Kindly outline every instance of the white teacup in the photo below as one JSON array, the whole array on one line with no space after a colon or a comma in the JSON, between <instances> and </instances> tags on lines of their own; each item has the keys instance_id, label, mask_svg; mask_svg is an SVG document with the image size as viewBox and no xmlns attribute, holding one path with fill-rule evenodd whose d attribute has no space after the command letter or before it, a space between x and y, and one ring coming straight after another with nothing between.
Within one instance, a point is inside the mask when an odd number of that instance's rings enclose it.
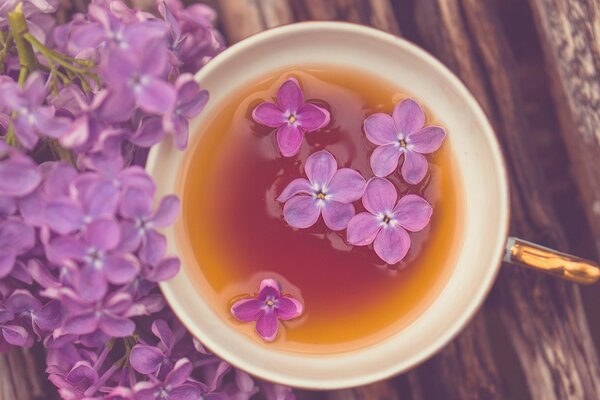
<instances>
[{"instance_id":1,"label":"white teacup","mask_svg":"<svg viewBox=\"0 0 600 400\"><path fill-rule=\"evenodd\" d=\"M509 203L507 175L499 146L491 126L479 105L460 80L438 61L409 42L375 29L353 24L333 22L310 22L284 26L257 34L234 45L218 56L196 75L198 82L211 93L209 105L191 125L191 142L201 126L219 107L220 102L242 87L269 72L296 65L324 64L347 66L384 77L399 88L407 88L448 130L454 159L463 183L465 203L463 244L452 273L438 297L413 323L379 343L350 352L320 356L278 351L254 341L237 331L216 313L197 290L186 273L185 262L181 272L172 280L161 284L162 291L172 308L187 328L213 352L232 364L260 378L292 386L316 389L333 389L360 385L383 379L406 370L425 360L449 342L466 324L482 303L494 281L502 259L544 270L571 280L586 283L595 281L599 274L594 264L513 238L508 239ZM181 189L176 183L186 156L167 141L152 150L146 167L158 184L159 194L180 193ZM170 253L182 254L172 227L166 230Z\"/></svg>"}]
</instances>

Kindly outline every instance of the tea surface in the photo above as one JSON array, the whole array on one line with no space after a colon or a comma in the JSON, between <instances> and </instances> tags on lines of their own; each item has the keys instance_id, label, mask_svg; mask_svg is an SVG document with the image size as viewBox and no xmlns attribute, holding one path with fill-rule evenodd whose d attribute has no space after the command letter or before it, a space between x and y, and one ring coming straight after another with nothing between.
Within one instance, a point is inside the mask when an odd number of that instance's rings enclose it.
<instances>
[{"instance_id":1,"label":"tea surface","mask_svg":"<svg viewBox=\"0 0 600 400\"><path fill-rule=\"evenodd\" d=\"M181 242L186 244L184 268L204 297L224 319L257 342L263 342L254 332L254 323L243 324L236 321L229 312L232 302L245 294L254 295L262 278L273 278L279 281L285 294L290 294L304 303L304 313L300 318L284 322L275 341L265 345L282 350L320 354L352 350L381 340L415 320L434 299L447 279L458 254L462 231L462 200L459 181L451 154L452 134L450 130L441 149L427 157L430 163L428 176L416 187L403 182L399 172L387 177L397 188L400 196L410 193L422 195L433 207L431 222L422 232L411 233L412 247L402 263L390 267L378 258L371 246L353 247L345 242L346 231L334 232L326 228L321 218L312 228L299 230L291 228L283 218L283 205L275 200L286 185L295 178L304 176L303 163L314 151L326 149L336 157L339 167L356 168L367 180L373 176L368 159L375 146L367 140L362 129L363 119L376 112L391 113L395 104L410 95L379 78L355 71L329 67L303 67L276 72L242 89L224 101L191 145L180 178L183 212L177 227ZM294 77L300 82L305 98L325 107L331 112L331 122L322 130L306 134L299 154L290 158L281 157L273 129L255 123L251 117L252 109L262 101L272 101L280 85L289 77ZM365 210L360 202L355 203L357 213ZM427 112L429 125L436 120Z\"/></svg>"}]
</instances>

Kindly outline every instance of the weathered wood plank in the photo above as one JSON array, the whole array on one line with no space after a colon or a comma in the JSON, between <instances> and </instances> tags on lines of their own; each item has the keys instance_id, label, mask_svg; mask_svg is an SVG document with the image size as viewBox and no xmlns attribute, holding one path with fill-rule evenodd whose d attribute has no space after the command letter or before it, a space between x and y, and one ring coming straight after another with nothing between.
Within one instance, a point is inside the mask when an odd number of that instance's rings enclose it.
<instances>
[{"instance_id":1,"label":"weathered wood plank","mask_svg":"<svg viewBox=\"0 0 600 400\"><path fill-rule=\"evenodd\" d=\"M219 0L218 4L220 13L220 17L228 43L232 44L240 40L253 34L272 27L293 22L293 16L291 10L285 1L277 0Z\"/></svg>"},{"instance_id":2,"label":"weathered wood plank","mask_svg":"<svg viewBox=\"0 0 600 400\"><path fill-rule=\"evenodd\" d=\"M600 151L600 4L593 0L529 0L543 47L547 67L552 83L551 88L558 113L562 133L583 201L586 214L593 231L597 253L600 254L600 175L597 162Z\"/></svg>"}]
</instances>

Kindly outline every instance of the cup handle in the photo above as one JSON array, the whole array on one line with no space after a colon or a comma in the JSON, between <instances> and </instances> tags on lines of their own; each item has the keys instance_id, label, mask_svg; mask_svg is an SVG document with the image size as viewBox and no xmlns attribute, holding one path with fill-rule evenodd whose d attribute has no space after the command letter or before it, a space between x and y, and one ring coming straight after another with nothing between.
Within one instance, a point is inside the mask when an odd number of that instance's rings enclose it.
<instances>
[{"instance_id":1,"label":"cup handle","mask_svg":"<svg viewBox=\"0 0 600 400\"><path fill-rule=\"evenodd\" d=\"M512 264L526 267L545 272L557 277L567 280L583 284L591 284L596 282L600 277L600 266L594 262L556 251L546 247L513 237L509 237L507 241L504 261L508 262Z\"/></svg>"}]
</instances>

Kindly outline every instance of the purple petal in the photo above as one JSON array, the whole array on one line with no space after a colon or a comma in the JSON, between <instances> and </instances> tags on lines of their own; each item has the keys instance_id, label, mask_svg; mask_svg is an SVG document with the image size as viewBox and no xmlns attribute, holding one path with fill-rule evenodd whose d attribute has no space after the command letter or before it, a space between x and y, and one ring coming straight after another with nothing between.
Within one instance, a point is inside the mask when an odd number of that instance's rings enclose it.
<instances>
[{"instance_id":1,"label":"purple petal","mask_svg":"<svg viewBox=\"0 0 600 400\"><path fill-rule=\"evenodd\" d=\"M392 143L396 143L398 140L398 132L390 115L382 113L376 113L366 118L363 124L364 131L369 141L378 145L386 145Z\"/></svg>"},{"instance_id":2,"label":"purple petal","mask_svg":"<svg viewBox=\"0 0 600 400\"><path fill-rule=\"evenodd\" d=\"M146 75L144 84L137 87L135 93L136 99L142 110L151 113L162 114L172 109L175 105L176 93L172 85L161 79Z\"/></svg>"},{"instance_id":3,"label":"purple petal","mask_svg":"<svg viewBox=\"0 0 600 400\"><path fill-rule=\"evenodd\" d=\"M117 48L113 48L106 52L103 65L101 67L102 76L109 85L115 88L123 88L125 93L127 90L125 88L131 76L137 69L135 54Z\"/></svg>"},{"instance_id":4,"label":"purple petal","mask_svg":"<svg viewBox=\"0 0 600 400\"><path fill-rule=\"evenodd\" d=\"M432 208L428 202L420 196L410 194L401 198L394 209L394 217L400 225L409 231L416 232L422 230L429 222L433 211Z\"/></svg>"},{"instance_id":5,"label":"purple petal","mask_svg":"<svg viewBox=\"0 0 600 400\"><path fill-rule=\"evenodd\" d=\"M151 329L155 336L157 336L166 349L171 349L175 344L175 338L173 332L166 321L159 319L152 323Z\"/></svg>"},{"instance_id":6,"label":"purple petal","mask_svg":"<svg viewBox=\"0 0 600 400\"><path fill-rule=\"evenodd\" d=\"M152 218L152 222L154 226L159 227L164 227L172 225L175 221L179 213L180 207L180 201L178 197L174 195L169 195L162 198L156 212Z\"/></svg>"},{"instance_id":7,"label":"purple petal","mask_svg":"<svg viewBox=\"0 0 600 400\"><path fill-rule=\"evenodd\" d=\"M381 230L375 239L374 244L374 249L377 255L384 261L389 264L394 264L402 260L409 250L411 243L408 233L402 228L398 226L394 227L388 226L381 229Z\"/></svg>"},{"instance_id":8,"label":"purple petal","mask_svg":"<svg viewBox=\"0 0 600 400\"><path fill-rule=\"evenodd\" d=\"M140 124L134 136L129 139L134 144L141 147L150 147L160 142L166 135L166 133L163 129L163 124L161 118L152 116L144 118Z\"/></svg>"},{"instance_id":9,"label":"purple petal","mask_svg":"<svg viewBox=\"0 0 600 400\"><path fill-rule=\"evenodd\" d=\"M177 107L180 113L186 118L190 119L198 115L203 110L209 99L209 92L201 89L199 85L195 80L192 74L186 73L188 74L183 74L178 77L175 84L176 85L178 98L177 101Z\"/></svg>"},{"instance_id":10,"label":"purple petal","mask_svg":"<svg viewBox=\"0 0 600 400\"><path fill-rule=\"evenodd\" d=\"M4 278L12 272L16 260L16 256L14 252L10 249L5 249L0 252L0 278Z\"/></svg>"},{"instance_id":11,"label":"purple petal","mask_svg":"<svg viewBox=\"0 0 600 400\"><path fill-rule=\"evenodd\" d=\"M8 219L0 222L0 250L9 249L17 255L23 254L34 246L35 242L35 230L31 227L19 221L19 220Z\"/></svg>"},{"instance_id":12,"label":"purple petal","mask_svg":"<svg viewBox=\"0 0 600 400\"><path fill-rule=\"evenodd\" d=\"M138 272L138 267L128 258L121 256L107 256L105 260L104 271L108 281L113 284L119 285L131 282L134 279Z\"/></svg>"},{"instance_id":13,"label":"purple petal","mask_svg":"<svg viewBox=\"0 0 600 400\"><path fill-rule=\"evenodd\" d=\"M273 279L263 279L260 284L259 289L259 299L263 301L267 300L269 297L274 298L278 298L281 296L279 283Z\"/></svg>"},{"instance_id":14,"label":"purple petal","mask_svg":"<svg viewBox=\"0 0 600 400\"><path fill-rule=\"evenodd\" d=\"M273 341L277 335L278 329L278 321L277 316L275 312L270 310L263 313L259 318L256 324L256 332L260 335L263 340L268 341Z\"/></svg>"},{"instance_id":15,"label":"purple petal","mask_svg":"<svg viewBox=\"0 0 600 400\"><path fill-rule=\"evenodd\" d=\"M28 334L27 330L20 326L16 325L5 325L1 327L1 328L4 339L10 344L21 347L27 347L30 343L31 339Z\"/></svg>"},{"instance_id":16,"label":"purple petal","mask_svg":"<svg viewBox=\"0 0 600 400\"><path fill-rule=\"evenodd\" d=\"M48 226L54 231L62 235L68 234L78 230L84 225L84 215L81 209L75 204L72 201L64 199L60 199L49 202L46 208L46 221Z\"/></svg>"},{"instance_id":17,"label":"purple petal","mask_svg":"<svg viewBox=\"0 0 600 400\"><path fill-rule=\"evenodd\" d=\"M406 99L396 105L393 112L393 119L398 130L401 133L405 136L407 136L423 127L426 119L424 112L418 103L411 99Z\"/></svg>"},{"instance_id":18,"label":"purple petal","mask_svg":"<svg viewBox=\"0 0 600 400\"><path fill-rule=\"evenodd\" d=\"M89 223L84 235L86 242L98 250L112 250L119 244L121 237L121 233L119 224L113 220L109 219L98 219Z\"/></svg>"},{"instance_id":19,"label":"purple petal","mask_svg":"<svg viewBox=\"0 0 600 400\"><path fill-rule=\"evenodd\" d=\"M123 192L119 211L122 216L131 219L138 219L147 217L150 215L152 208L152 197L148 195L146 191L136 187L127 187Z\"/></svg>"},{"instance_id":20,"label":"purple petal","mask_svg":"<svg viewBox=\"0 0 600 400\"><path fill-rule=\"evenodd\" d=\"M90 22L82 25L74 26L72 33L69 37L71 42L79 49L91 48L95 48L99 44L105 39L105 29L98 23Z\"/></svg>"},{"instance_id":21,"label":"purple petal","mask_svg":"<svg viewBox=\"0 0 600 400\"><path fill-rule=\"evenodd\" d=\"M377 177L369 180L362 198L363 204L367 210L373 214L383 213L392 211L397 201L397 192L393 184L386 179Z\"/></svg>"},{"instance_id":22,"label":"purple petal","mask_svg":"<svg viewBox=\"0 0 600 400\"><path fill-rule=\"evenodd\" d=\"M364 246L373 242L378 233L381 228L381 224L378 218L370 213L364 212L356 215L349 221L347 229L347 240L351 245Z\"/></svg>"},{"instance_id":23,"label":"purple petal","mask_svg":"<svg viewBox=\"0 0 600 400\"><path fill-rule=\"evenodd\" d=\"M328 110L322 108L310 103L305 103L307 104L302 105L295 117L296 117L296 122L299 127L305 131L310 132L322 128L327 125L330 121L330 114Z\"/></svg>"},{"instance_id":24,"label":"purple petal","mask_svg":"<svg viewBox=\"0 0 600 400\"><path fill-rule=\"evenodd\" d=\"M149 264L154 265L160 261L165 255L166 251L166 238L161 234L153 230L149 230L146 234L139 252L140 259L144 262Z\"/></svg>"},{"instance_id":25,"label":"purple petal","mask_svg":"<svg viewBox=\"0 0 600 400\"><path fill-rule=\"evenodd\" d=\"M105 314L100 317L98 326L103 332L109 336L114 337L126 337L132 335L135 329L135 325L133 321L123 317L119 317L112 315Z\"/></svg>"},{"instance_id":26,"label":"purple petal","mask_svg":"<svg viewBox=\"0 0 600 400\"><path fill-rule=\"evenodd\" d=\"M40 134L54 138L59 138L69 130L69 120L55 116L53 108L47 107L41 107L34 114L36 128L37 128Z\"/></svg>"},{"instance_id":27,"label":"purple petal","mask_svg":"<svg viewBox=\"0 0 600 400\"><path fill-rule=\"evenodd\" d=\"M17 202L15 198L7 196L4 196L0 195L0 218L3 219L15 213L17 209Z\"/></svg>"},{"instance_id":28,"label":"purple petal","mask_svg":"<svg viewBox=\"0 0 600 400\"><path fill-rule=\"evenodd\" d=\"M387 144L389 145L379 146L374 150L370 158L370 162L371 168L376 176L383 177L390 175L397 169L400 157L405 150L396 144Z\"/></svg>"},{"instance_id":29,"label":"purple petal","mask_svg":"<svg viewBox=\"0 0 600 400\"><path fill-rule=\"evenodd\" d=\"M153 346L143 345L137 344L132 348L129 359L132 367L138 372L144 374L155 374L160 368L162 363L165 359L165 356L161 350Z\"/></svg>"},{"instance_id":30,"label":"purple petal","mask_svg":"<svg viewBox=\"0 0 600 400\"><path fill-rule=\"evenodd\" d=\"M151 76L159 76L163 74L168 63L168 54L165 44L162 26L159 25L159 32L157 32L151 23L145 22L135 28L140 28L132 32L132 36L137 37L142 36L140 31L151 38L147 39L142 37L143 50L140 55L138 52L138 54L141 70L145 73ZM157 35L155 34L159 33L158 37L151 37L152 34Z\"/></svg>"},{"instance_id":31,"label":"purple petal","mask_svg":"<svg viewBox=\"0 0 600 400\"><path fill-rule=\"evenodd\" d=\"M355 214L355 207L351 204L347 204L332 200L327 200L322 209L322 213L324 221L327 227L334 231L343 230L348 226L348 223Z\"/></svg>"},{"instance_id":32,"label":"purple petal","mask_svg":"<svg viewBox=\"0 0 600 400\"><path fill-rule=\"evenodd\" d=\"M51 168L47 173L44 183L44 190L50 198L55 198L65 196L69 196L70 185L79 173L70 165L63 162L59 163L54 163Z\"/></svg>"},{"instance_id":33,"label":"purple petal","mask_svg":"<svg viewBox=\"0 0 600 400\"><path fill-rule=\"evenodd\" d=\"M423 154L429 154L439 149L446 135L445 129L437 126L428 126L409 135L408 140L410 149Z\"/></svg>"},{"instance_id":34,"label":"purple petal","mask_svg":"<svg viewBox=\"0 0 600 400\"><path fill-rule=\"evenodd\" d=\"M191 374L193 370L193 365L187 358L183 358L177 361L173 369L167 376L165 379L165 384L172 386L179 386L186 382Z\"/></svg>"},{"instance_id":35,"label":"purple petal","mask_svg":"<svg viewBox=\"0 0 600 400\"><path fill-rule=\"evenodd\" d=\"M6 301L6 306L9 311L16 314L19 314L23 312L34 311L39 311L42 307L42 303L30 293L28 291L21 289L17 289L10 295Z\"/></svg>"},{"instance_id":36,"label":"purple petal","mask_svg":"<svg viewBox=\"0 0 600 400\"><path fill-rule=\"evenodd\" d=\"M129 310L131 306L133 301L131 295L128 293L116 292L109 296L105 303L105 308L113 313L122 314Z\"/></svg>"},{"instance_id":37,"label":"purple petal","mask_svg":"<svg viewBox=\"0 0 600 400\"><path fill-rule=\"evenodd\" d=\"M125 86L121 86L118 90L115 88L108 92L108 96L101 104L97 112L102 116L102 118L109 122L124 122L130 119L135 107L135 99L132 92Z\"/></svg>"},{"instance_id":38,"label":"purple petal","mask_svg":"<svg viewBox=\"0 0 600 400\"><path fill-rule=\"evenodd\" d=\"M351 203L361 198L366 187L366 182L362 175L355 170L347 168L342 168L335 173L328 186L328 199L329 199L343 203Z\"/></svg>"},{"instance_id":39,"label":"purple petal","mask_svg":"<svg viewBox=\"0 0 600 400\"><path fill-rule=\"evenodd\" d=\"M28 120L26 116L19 116L13 120L15 134L19 140L19 141L26 149L30 150L34 148L38 141L38 136L34 130L32 125Z\"/></svg>"},{"instance_id":40,"label":"purple petal","mask_svg":"<svg viewBox=\"0 0 600 400\"><path fill-rule=\"evenodd\" d=\"M413 151L405 151L404 156L404 160L403 164L401 168L401 173L406 182L414 185L419 183L424 178L427 173L428 169L428 163L426 158L422 155Z\"/></svg>"},{"instance_id":41,"label":"purple petal","mask_svg":"<svg viewBox=\"0 0 600 400\"><path fill-rule=\"evenodd\" d=\"M62 309L61 305L59 301L52 300L43 306L41 310L36 313L36 322L41 329L45 331L51 331L57 328L60 324L62 320Z\"/></svg>"},{"instance_id":42,"label":"purple petal","mask_svg":"<svg viewBox=\"0 0 600 400\"><path fill-rule=\"evenodd\" d=\"M42 177L36 165L28 159L24 157L16 159L14 157L0 163L0 194L12 196L23 196L32 192L39 184ZM0 156L3 154L0 151Z\"/></svg>"},{"instance_id":43,"label":"purple petal","mask_svg":"<svg viewBox=\"0 0 600 400\"><path fill-rule=\"evenodd\" d=\"M97 382L98 378L98 374L96 370L86 361L78 361L69 372L66 377L66 380L79 389L79 390L84 391L92 385Z\"/></svg>"},{"instance_id":44,"label":"purple petal","mask_svg":"<svg viewBox=\"0 0 600 400\"><path fill-rule=\"evenodd\" d=\"M88 264L81 269L77 274L75 280L75 286L80 296L87 301L92 302L98 301L104 297L108 290L108 285L104 273L93 265Z\"/></svg>"},{"instance_id":45,"label":"purple petal","mask_svg":"<svg viewBox=\"0 0 600 400\"><path fill-rule=\"evenodd\" d=\"M230 399L229 395L214 393L209 393L205 397L197 384L186 383L178 386L172 389L169 394L169 400L185 400L199 398L197 399L216 400L225 400Z\"/></svg>"},{"instance_id":46,"label":"purple petal","mask_svg":"<svg viewBox=\"0 0 600 400\"><path fill-rule=\"evenodd\" d=\"M275 310L278 320L288 320L297 317L302 314L303 310L303 306L301 302L296 299L286 296L279 298L279 299Z\"/></svg>"},{"instance_id":47,"label":"purple petal","mask_svg":"<svg viewBox=\"0 0 600 400\"><path fill-rule=\"evenodd\" d=\"M58 237L50 242L46 250L46 254L50 261L61 263L68 260L82 260L86 254L86 248L78 239L66 236L64 237Z\"/></svg>"},{"instance_id":48,"label":"purple petal","mask_svg":"<svg viewBox=\"0 0 600 400\"><path fill-rule=\"evenodd\" d=\"M94 332L97 328L98 324L98 319L95 312L90 312L82 314L73 316L67 318L64 324L64 329L65 333L72 334L80 335L87 334Z\"/></svg>"},{"instance_id":49,"label":"purple petal","mask_svg":"<svg viewBox=\"0 0 600 400\"><path fill-rule=\"evenodd\" d=\"M122 222L121 223L121 242L117 250L124 253L132 253L136 251L139 247L141 243L143 236L143 232L137 224L136 222L127 220Z\"/></svg>"},{"instance_id":50,"label":"purple petal","mask_svg":"<svg viewBox=\"0 0 600 400\"><path fill-rule=\"evenodd\" d=\"M289 78L282 84L278 91L277 96L277 101L284 113L296 114L299 109L303 105L304 99L301 89L296 79L292 78Z\"/></svg>"},{"instance_id":51,"label":"purple petal","mask_svg":"<svg viewBox=\"0 0 600 400\"><path fill-rule=\"evenodd\" d=\"M41 105L44 101L46 97L47 93L45 86L45 82L42 76L39 72L35 72L29 76L26 81L23 89L23 93L27 98L32 106L37 106Z\"/></svg>"},{"instance_id":52,"label":"purple petal","mask_svg":"<svg viewBox=\"0 0 600 400\"><path fill-rule=\"evenodd\" d=\"M180 268L181 263L178 257L171 257L161 260L159 264L155 266L151 273L147 277L150 281L157 282L166 281L172 279L178 272Z\"/></svg>"},{"instance_id":53,"label":"purple petal","mask_svg":"<svg viewBox=\"0 0 600 400\"><path fill-rule=\"evenodd\" d=\"M253 120L260 124L275 128L281 126L287 122L287 118L285 117L284 112L280 109L278 105L268 102L264 102L260 104L253 110L252 115Z\"/></svg>"},{"instance_id":54,"label":"purple petal","mask_svg":"<svg viewBox=\"0 0 600 400\"><path fill-rule=\"evenodd\" d=\"M299 150L302 143L303 135L300 129L293 125L286 123L280 127L277 131L276 136L278 147L281 153L285 157L291 157L298 153Z\"/></svg>"},{"instance_id":55,"label":"purple petal","mask_svg":"<svg viewBox=\"0 0 600 400\"><path fill-rule=\"evenodd\" d=\"M295 195L300 194L310 194L314 191L310 183L307 179L301 178L297 178L288 184L286 187L277 199L277 201L281 202L285 202Z\"/></svg>"},{"instance_id":56,"label":"purple petal","mask_svg":"<svg viewBox=\"0 0 600 400\"><path fill-rule=\"evenodd\" d=\"M238 301L232 306L230 311L235 318L240 321L244 322L248 322L257 320L264 311L264 302L256 299L251 298L249 299L243 299Z\"/></svg>"},{"instance_id":57,"label":"purple petal","mask_svg":"<svg viewBox=\"0 0 600 400\"><path fill-rule=\"evenodd\" d=\"M87 212L88 215L95 218L104 216L109 217L113 217L119 201L119 195L118 191L112 183L108 181L102 181L98 182L95 182L85 189L82 198L82 203Z\"/></svg>"},{"instance_id":58,"label":"purple petal","mask_svg":"<svg viewBox=\"0 0 600 400\"><path fill-rule=\"evenodd\" d=\"M311 184L320 186L317 188L320 189L324 186L329 186L329 184L337 170L337 162L334 156L327 151L323 150L311 154L306 161L304 169L307 176Z\"/></svg>"},{"instance_id":59,"label":"purple petal","mask_svg":"<svg viewBox=\"0 0 600 400\"><path fill-rule=\"evenodd\" d=\"M185 150L187 147L189 139L189 124L188 119L172 111L167 113L163 117L162 122L162 126L165 132L173 135L175 140L175 144L179 150Z\"/></svg>"},{"instance_id":60,"label":"purple petal","mask_svg":"<svg viewBox=\"0 0 600 400\"><path fill-rule=\"evenodd\" d=\"M80 146L84 144L88 139L90 134L89 125L89 120L87 115L82 115L70 123L68 127L60 138L60 144L64 147L68 148L72 148Z\"/></svg>"},{"instance_id":61,"label":"purple petal","mask_svg":"<svg viewBox=\"0 0 600 400\"><path fill-rule=\"evenodd\" d=\"M304 196L295 196L287 201L284 206L284 217L288 224L296 228L301 228L299 229L307 228L315 224L319 216L321 210L317 200L312 197Z\"/></svg>"}]
</instances>

